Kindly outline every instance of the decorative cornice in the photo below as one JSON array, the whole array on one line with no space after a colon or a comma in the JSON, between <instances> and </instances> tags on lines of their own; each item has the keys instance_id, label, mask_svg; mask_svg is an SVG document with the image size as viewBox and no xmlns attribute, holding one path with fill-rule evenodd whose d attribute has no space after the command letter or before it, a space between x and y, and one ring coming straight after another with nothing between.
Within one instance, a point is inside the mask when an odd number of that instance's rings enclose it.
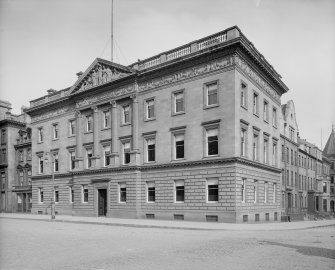
<instances>
[{"instance_id":1,"label":"decorative cornice","mask_svg":"<svg viewBox=\"0 0 335 270\"><path fill-rule=\"evenodd\" d=\"M151 89L166 85L171 84L175 82L187 79L194 77L217 70L219 70L229 66L233 66L233 62L234 60L233 56L228 56L223 58L214 60L206 64L199 65L191 68L188 68L182 71L162 77L158 79L154 79L150 81L144 82L139 84L139 91L142 92Z\"/></svg>"},{"instance_id":2,"label":"decorative cornice","mask_svg":"<svg viewBox=\"0 0 335 270\"><path fill-rule=\"evenodd\" d=\"M87 170L68 172L70 173L56 174L55 178L71 177L73 175L77 175L94 174L114 172L129 171L135 171L133 170L142 171L169 168L176 168L180 167L184 168L187 167L191 167L205 165L212 165L229 164L236 163L250 166L258 168L277 173L281 173L281 169L264 164L259 163L246 159L238 157L232 158L216 158L197 161L181 162L158 164L146 165L132 166L110 167L106 167L98 169ZM37 176L33 176L32 179L42 179L51 178L51 175L41 175Z\"/></svg>"},{"instance_id":3,"label":"decorative cornice","mask_svg":"<svg viewBox=\"0 0 335 270\"><path fill-rule=\"evenodd\" d=\"M74 112L75 108L74 105L68 105L68 106L60 108L44 114L42 114L38 116L32 116L32 123L47 119L49 120L50 118L57 117L64 114L72 112Z\"/></svg>"}]
</instances>

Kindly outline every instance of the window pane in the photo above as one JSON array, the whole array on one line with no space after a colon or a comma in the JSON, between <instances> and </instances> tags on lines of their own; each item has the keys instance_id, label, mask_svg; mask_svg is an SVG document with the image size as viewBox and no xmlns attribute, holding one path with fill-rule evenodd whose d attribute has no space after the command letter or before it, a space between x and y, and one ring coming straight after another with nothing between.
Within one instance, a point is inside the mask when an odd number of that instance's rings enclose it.
<instances>
[{"instance_id":1,"label":"window pane","mask_svg":"<svg viewBox=\"0 0 335 270\"><path fill-rule=\"evenodd\" d=\"M218 201L218 185L208 185L208 201Z\"/></svg>"},{"instance_id":2,"label":"window pane","mask_svg":"<svg viewBox=\"0 0 335 270\"><path fill-rule=\"evenodd\" d=\"M209 136L208 139L208 155L217 155L218 153L218 136Z\"/></svg>"}]
</instances>

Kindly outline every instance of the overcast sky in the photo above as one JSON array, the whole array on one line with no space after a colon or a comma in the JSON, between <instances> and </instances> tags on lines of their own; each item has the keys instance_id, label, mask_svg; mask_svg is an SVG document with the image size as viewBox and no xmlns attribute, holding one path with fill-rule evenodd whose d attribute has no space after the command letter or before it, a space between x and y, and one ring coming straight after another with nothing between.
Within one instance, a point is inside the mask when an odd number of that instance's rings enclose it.
<instances>
[{"instance_id":1,"label":"overcast sky","mask_svg":"<svg viewBox=\"0 0 335 270\"><path fill-rule=\"evenodd\" d=\"M126 65L151 56L236 25L275 68L291 91L282 96L282 104L293 98L295 104L300 136L321 147L321 128L324 147L335 119L335 0L329 0L206 0L114 0L114 62ZM47 90L51 88L58 90L71 86L76 80L76 73L84 70L98 57L110 60L111 56L111 0L0 0L0 99L8 101L12 103L14 113L19 113L22 105L29 105L29 101L45 95Z\"/></svg>"}]
</instances>

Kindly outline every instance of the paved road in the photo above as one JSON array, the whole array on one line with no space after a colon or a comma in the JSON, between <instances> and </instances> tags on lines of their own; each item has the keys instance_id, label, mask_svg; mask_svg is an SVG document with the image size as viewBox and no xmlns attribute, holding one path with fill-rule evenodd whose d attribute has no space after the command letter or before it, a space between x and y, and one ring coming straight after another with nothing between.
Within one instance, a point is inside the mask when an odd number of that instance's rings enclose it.
<instances>
[{"instance_id":1,"label":"paved road","mask_svg":"<svg viewBox=\"0 0 335 270\"><path fill-rule=\"evenodd\" d=\"M137 269L141 270L162 269L227 269L232 270L239 269L314 269L335 269L335 227L329 227L300 230L274 231L201 231L126 227L106 226L91 224L85 224L50 222L45 222L36 220L0 219L0 263L1 269L108 269Z\"/></svg>"}]
</instances>

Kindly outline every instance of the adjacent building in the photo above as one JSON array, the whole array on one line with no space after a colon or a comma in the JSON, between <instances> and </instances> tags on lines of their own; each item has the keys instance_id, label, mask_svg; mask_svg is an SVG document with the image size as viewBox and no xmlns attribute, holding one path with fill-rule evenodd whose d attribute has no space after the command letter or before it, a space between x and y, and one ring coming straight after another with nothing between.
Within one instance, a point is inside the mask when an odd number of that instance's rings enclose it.
<instances>
[{"instance_id":1,"label":"adjacent building","mask_svg":"<svg viewBox=\"0 0 335 270\"><path fill-rule=\"evenodd\" d=\"M229 222L281 221L281 194L287 194L281 187L282 164L280 160L280 146L289 147L288 155L297 161L297 126L294 119L290 119L291 103L285 116L286 126L281 126L281 95L288 91L280 76L248 39L243 34L236 26L215 34L133 64L125 66L97 58L84 73L78 73L78 79L71 87L59 91L49 90L47 95L32 101L27 112L32 118L32 212L41 214L50 213L52 197L56 205L56 213L63 214L136 218L150 218ZM297 191L287 193L288 202L296 206ZM290 175L298 172L291 163L287 167ZM288 188L296 184L291 177L287 184ZM296 130L292 136L290 127Z\"/></svg>"},{"instance_id":2,"label":"adjacent building","mask_svg":"<svg viewBox=\"0 0 335 270\"><path fill-rule=\"evenodd\" d=\"M330 190L329 189L330 195L330 211L334 216L334 209L335 195L334 191L335 187L334 181L335 177L335 135L334 126L333 124L331 133L325 146L323 150L323 154L325 159L327 159L329 166ZM325 167L323 172L327 173L327 167Z\"/></svg>"},{"instance_id":3,"label":"adjacent building","mask_svg":"<svg viewBox=\"0 0 335 270\"><path fill-rule=\"evenodd\" d=\"M31 155L32 151L31 144L31 132L29 127L30 117L24 112L24 108L22 108L22 114L18 115L11 114L11 103L4 101L0 101L0 139L1 143L0 156L0 173L1 177L0 190L1 197L0 204L0 212L30 212L32 201L31 192L32 188L31 181Z\"/></svg>"}]
</instances>

